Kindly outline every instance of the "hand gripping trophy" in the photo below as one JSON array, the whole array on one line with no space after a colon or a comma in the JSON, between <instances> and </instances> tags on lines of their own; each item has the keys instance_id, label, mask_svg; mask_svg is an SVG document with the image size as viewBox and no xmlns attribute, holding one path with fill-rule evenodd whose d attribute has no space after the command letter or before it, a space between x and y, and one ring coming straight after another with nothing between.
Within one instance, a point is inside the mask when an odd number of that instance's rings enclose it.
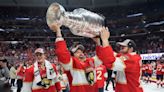
<instances>
[{"instance_id":1,"label":"hand gripping trophy","mask_svg":"<svg viewBox=\"0 0 164 92\"><path fill-rule=\"evenodd\" d=\"M69 28L71 32L75 35L88 37L92 38L98 36L100 31L103 26L104 22L104 17L92 12L82 8L75 9L71 12L66 12L64 8L64 7L57 3L52 3L49 7L47 11L46 18L48 26L49 26L54 23L58 23L59 25L63 25Z\"/></svg>"}]
</instances>

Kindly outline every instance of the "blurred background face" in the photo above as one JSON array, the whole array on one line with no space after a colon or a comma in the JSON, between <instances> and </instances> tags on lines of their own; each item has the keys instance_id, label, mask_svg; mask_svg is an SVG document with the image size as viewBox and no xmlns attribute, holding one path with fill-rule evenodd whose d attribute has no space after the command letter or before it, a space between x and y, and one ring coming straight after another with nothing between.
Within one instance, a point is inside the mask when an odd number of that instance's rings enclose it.
<instances>
[{"instance_id":1,"label":"blurred background face","mask_svg":"<svg viewBox=\"0 0 164 92\"><path fill-rule=\"evenodd\" d=\"M6 67L7 66L7 62L0 61L0 66L2 67Z\"/></svg>"},{"instance_id":2,"label":"blurred background face","mask_svg":"<svg viewBox=\"0 0 164 92\"><path fill-rule=\"evenodd\" d=\"M35 53L35 55L37 62L41 63L44 62L45 58L45 55L42 53Z\"/></svg>"},{"instance_id":3,"label":"blurred background face","mask_svg":"<svg viewBox=\"0 0 164 92\"><path fill-rule=\"evenodd\" d=\"M85 59L85 56L82 50L78 49L74 54L74 58L75 57L79 59Z\"/></svg>"},{"instance_id":4,"label":"blurred background face","mask_svg":"<svg viewBox=\"0 0 164 92\"><path fill-rule=\"evenodd\" d=\"M0 60L0 66L4 65L3 64L2 60L1 62Z\"/></svg>"},{"instance_id":5,"label":"blurred background face","mask_svg":"<svg viewBox=\"0 0 164 92\"><path fill-rule=\"evenodd\" d=\"M32 65L33 63L32 59L31 61L30 59L28 62L28 65Z\"/></svg>"}]
</instances>

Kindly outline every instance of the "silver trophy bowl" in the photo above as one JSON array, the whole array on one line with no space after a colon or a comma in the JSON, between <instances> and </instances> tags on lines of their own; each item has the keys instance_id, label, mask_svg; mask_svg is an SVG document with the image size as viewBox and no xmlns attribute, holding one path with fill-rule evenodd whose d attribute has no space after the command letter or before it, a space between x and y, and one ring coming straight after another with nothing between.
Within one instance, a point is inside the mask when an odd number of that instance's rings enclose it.
<instances>
[{"instance_id":1,"label":"silver trophy bowl","mask_svg":"<svg viewBox=\"0 0 164 92\"><path fill-rule=\"evenodd\" d=\"M46 18L46 19L48 26L50 26L54 23L56 23L60 25L63 25L69 28L71 32L75 35L87 37L93 38L94 37L99 36L99 34L104 23L104 17L92 12L82 8L75 9L71 12L66 12L64 8L64 7L57 3L52 3L49 7L47 11Z\"/></svg>"}]
</instances>

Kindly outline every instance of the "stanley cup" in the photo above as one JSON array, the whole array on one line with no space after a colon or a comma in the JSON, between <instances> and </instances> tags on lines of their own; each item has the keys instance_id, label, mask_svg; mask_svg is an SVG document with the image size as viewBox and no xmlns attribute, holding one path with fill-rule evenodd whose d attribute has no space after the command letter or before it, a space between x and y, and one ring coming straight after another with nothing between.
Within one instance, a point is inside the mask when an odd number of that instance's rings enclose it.
<instances>
[{"instance_id":1,"label":"stanley cup","mask_svg":"<svg viewBox=\"0 0 164 92\"><path fill-rule=\"evenodd\" d=\"M59 25L63 25L69 28L71 32L75 35L88 37L92 38L98 36L99 36L100 31L103 26L104 22L104 17L92 12L85 9L81 8L76 9L71 12L66 12L64 8L60 4L56 3L52 3L49 7L47 11L46 18L48 26L49 26L54 23L58 23Z\"/></svg>"}]
</instances>

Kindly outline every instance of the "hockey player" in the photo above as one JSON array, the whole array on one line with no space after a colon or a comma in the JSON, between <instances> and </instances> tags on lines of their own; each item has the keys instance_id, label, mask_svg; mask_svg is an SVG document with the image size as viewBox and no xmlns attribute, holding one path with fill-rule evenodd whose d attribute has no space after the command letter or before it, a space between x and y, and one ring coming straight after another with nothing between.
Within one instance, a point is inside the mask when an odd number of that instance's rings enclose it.
<instances>
[{"instance_id":1,"label":"hockey player","mask_svg":"<svg viewBox=\"0 0 164 92\"><path fill-rule=\"evenodd\" d=\"M157 85L158 88L160 84L162 88L163 75L162 71L162 67L163 69L161 62L159 61L157 61L156 74L157 83L156 81Z\"/></svg>"},{"instance_id":2,"label":"hockey player","mask_svg":"<svg viewBox=\"0 0 164 92\"><path fill-rule=\"evenodd\" d=\"M145 83L146 81L147 74L146 71L146 64L143 63L142 66L142 79Z\"/></svg>"},{"instance_id":3,"label":"hockey player","mask_svg":"<svg viewBox=\"0 0 164 92\"><path fill-rule=\"evenodd\" d=\"M61 33L60 26L56 24L54 24L50 27L55 33L56 31L56 37L55 47L56 47L55 51L60 62L63 67L64 67L65 71L67 71L67 75L69 80L70 86L70 92L98 92L98 89L95 82L95 66L98 66L103 63L101 62L100 61L97 56L96 56L92 58L86 58L86 56L84 54L84 48L82 45L78 45L74 46L70 49L71 53L69 51L67 48L66 43L63 38ZM100 36L102 40L103 47L97 46L96 49L97 55L101 56L103 57L105 52L103 51L108 51L108 53L113 53L112 49L108 44L108 38L110 37L107 37L108 35L105 36L105 34L107 30L104 29L106 28L103 28L100 34L101 34ZM110 57L110 60L114 61L114 57L113 54L111 54L107 57L104 57L109 59ZM97 45L100 45L100 43L97 43ZM98 42L97 40L96 42ZM72 56L71 54L72 52Z\"/></svg>"},{"instance_id":4,"label":"hockey player","mask_svg":"<svg viewBox=\"0 0 164 92\"><path fill-rule=\"evenodd\" d=\"M116 78L116 83L115 92L143 92L143 90L140 84L141 70L141 66L142 64L140 55L137 54L135 50L136 50L136 45L134 41L129 39L127 39L122 42L119 42L116 44L120 46L120 50L119 53L115 53L115 61L112 62L112 61L108 59L104 59L103 57L99 57L103 62L106 67L111 69L117 71ZM103 55L106 57L110 56L107 54L112 54L107 52ZM107 32L106 34L108 34Z\"/></svg>"},{"instance_id":5,"label":"hockey player","mask_svg":"<svg viewBox=\"0 0 164 92\"><path fill-rule=\"evenodd\" d=\"M43 49L41 48L39 48L35 50L35 52L36 62L31 66L27 68L29 69L26 69L25 75L23 83L23 87L21 92L59 92L63 91L61 89L60 83L58 79L58 74L56 68L57 67L53 64L52 64L48 61L47 61L44 53L45 53Z\"/></svg>"},{"instance_id":6,"label":"hockey player","mask_svg":"<svg viewBox=\"0 0 164 92\"><path fill-rule=\"evenodd\" d=\"M152 77L153 69L153 65L152 67L151 62L149 62L146 66L147 79L147 83L150 82L151 84L151 79L150 78Z\"/></svg>"}]
</instances>

